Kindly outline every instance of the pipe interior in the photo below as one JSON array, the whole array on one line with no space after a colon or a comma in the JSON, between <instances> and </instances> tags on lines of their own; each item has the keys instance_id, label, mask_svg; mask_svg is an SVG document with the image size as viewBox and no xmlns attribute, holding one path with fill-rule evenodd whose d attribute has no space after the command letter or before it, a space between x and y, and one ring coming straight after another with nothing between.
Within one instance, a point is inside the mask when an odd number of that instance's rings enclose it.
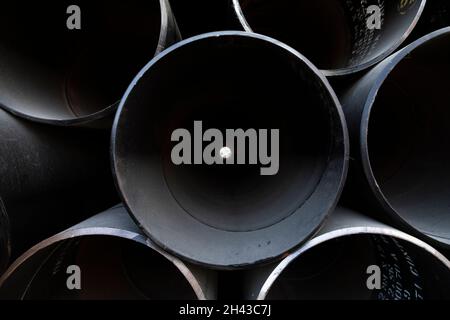
<instances>
[{"instance_id":1,"label":"pipe interior","mask_svg":"<svg viewBox=\"0 0 450 320\"><path fill-rule=\"evenodd\" d=\"M177 299L184 300L195 300L196 296L190 284L178 269L168 260L154 250L134 241L104 236L87 236L63 241L45 249L46 254L38 253L32 256L7 279L2 291L7 293L16 292L18 298L29 300L114 300L142 299L161 300ZM79 266L81 271L81 290L68 290L67 282L70 275L66 272L68 267L73 265Z\"/></svg>"},{"instance_id":2,"label":"pipe interior","mask_svg":"<svg viewBox=\"0 0 450 320\"><path fill-rule=\"evenodd\" d=\"M368 134L368 147L370 164L381 191L392 208L407 222L421 231L446 243L450 243L450 216L448 208L450 207L450 125L450 92L447 85L450 81L450 36L446 34L415 50L399 63L390 74L380 89L371 111Z\"/></svg>"},{"instance_id":3,"label":"pipe interior","mask_svg":"<svg viewBox=\"0 0 450 320\"><path fill-rule=\"evenodd\" d=\"M186 39L190 37L210 32L226 30L239 30L239 22L235 20L234 10L230 5L230 0L217 0L211 1L209 0L203 1L170 0L170 5L174 13L182 38Z\"/></svg>"},{"instance_id":4,"label":"pipe interior","mask_svg":"<svg viewBox=\"0 0 450 320\"><path fill-rule=\"evenodd\" d=\"M417 38L439 29L450 26L450 5L448 0L427 0L427 2L424 11L416 29L413 38Z\"/></svg>"},{"instance_id":5,"label":"pipe interior","mask_svg":"<svg viewBox=\"0 0 450 320\"><path fill-rule=\"evenodd\" d=\"M295 259L280 275L270 289L267 299L272 300L284 299L289 300L406 300L449 299L450 270L441 261L426 251L405 241L383 236L361 235L354 235L327 241L305 252ZM374 265L379 266L381 271L381 290L369 290L367 284L368 279L372 273L367 275L367 268Z\"/></svg>"},{"instance_id":6,"label":"pipe interior","mask_svg":"<svg viewBox=\"0 0 450 320\"><path fill-rule=\"evenodd\" d=\"M321 69L330 70L353 68L365 63L371 62L387 52L392 50L398 45L400 40L414 23L422 1L413 1L402 9L397 1L371 0L367 1L345 0L318 0L314 1L302 0L239 0L243 15L254 32L265 34L285 42L303 54ZM377 5L382 9L383 17L381 29L377 30L372 30L367 27L367 20L369 16L366 10L371 5Z\"/></svg>"},{"instance_id":7,"label":"pipe interior","mask_svg":"<svg viewBox=\"0 0 450 320\"><path fill-rule=\"evenodd\" d=\"M158 0L145 1L141 0L121 1L123 0L76 1L81 10L81 30L69 30L65 24L70 15L65 12L72 2L63 0L47 5L41 1L25 5L12 1L3 1L0 6L0 85L2 92L0 103L13 110L32 117L54 120L66 120L91 115L117 103L135 75L156 52L161 26L161 10Z\"/></svg>"},{"instance_id":8,"label":"pipe interior","mask_svg":"<svg viewBox=\"0 0 450 320\"><path fill-rule=\"evenodd\" d=\"M314 192L337 148L331 135L337 130L336 136L340 135L340 123L335 122L335 105L320 80L294 56L268 42L247 37L233 36L209 38L186 45L166 56L150 69L149 76L141 79L123 112L123 120L116 143L120 159L126 159L127 167L118 161L119 173L127 187L122 189L138 211L143 212L158 199L153 199L151 191L155 188L169 188L173 197L181 208L200 222L218 229L232 231L247 231L268 227L286 218L305 203ZM280 130L279 172L274 175L260 175L261 164L231 165L174 165L171 159L171 150L178 142L171 142L172 131L179 128L188 129L194 145L194 121L203 121L203 132L211 128L219 129L225 137L225 129L270 129L276 129ZM153 177L162 169L166 186L155 185ZM246 139L246 150L248 163L249 143ZM171 214L169 209L165 214L166 219ZM204 148L210 143L200 143Z\"/></svg>"}]
</instances>

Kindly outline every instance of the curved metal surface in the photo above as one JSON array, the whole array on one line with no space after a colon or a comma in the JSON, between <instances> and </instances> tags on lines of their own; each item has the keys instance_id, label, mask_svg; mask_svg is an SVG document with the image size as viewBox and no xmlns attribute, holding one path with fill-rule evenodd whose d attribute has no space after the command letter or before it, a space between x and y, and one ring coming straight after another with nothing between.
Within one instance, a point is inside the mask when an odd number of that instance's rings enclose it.
<instances>
[{"instance_id":1,"label":"curved metal surface","mask_svg":"<svg viewBox=\"0 0 450 320\"><path fill-rule=\"evenodd\" d=\"M0 196L0 273L7 268L8 260L11 254L10 233L10 228L9 219L2 199Z\"/></svg>"},{"instance_id":2,"label":"curved metal surface","mask_svg":"<svg viewBox=\"0 0 450 320\"><path fill-rule=\"evenodd\" d=\"M342 96L342 101L349 128L354 160L351 165L350 182L346 196L349 202L382 218L386 218L411 233L439 245L450 246L450 219L448 213L449 200L448 195L450 175L448 144L450 140L450 134L448 127L449 112L445 102L450 101L448 90L450 67L448 57L450 53L450 28L443 28L418 40L387 59L365 76Z\"/></svg>"},{"instance_id":3,"label":"curved metal surface","mask_svg":"<svg viewBox=\"0 0 450 320\"><path fill-rule=\"evenodd\" d=\"M357 299L406 300L439 299L450 297L450 292L447 288L450 283L450 262L440 253L424 242L405 233L344 208L338 208L328 223L315 238L306 243L302 248L290 255L277 265L270 268L269 272L266 270L253 278L253 291L250 296L259 300L284 298L291 299ZM374 292L367 288L366 283L369 276L366 271L370 265L377 265L381 268L382 288ZM289 297L281 296L287 292L291 293ZM314 264L319 260L321 260L321 265ZM281 290L280 285L285 291Z\"/></svg>"},{"instance_id":4,"label":"curved metal surface","mask_svg":"<svg viewBox=\"0 0 450 320\"><path fill-rule=\"evenodd\" d=\"M299 245L316 232L339 198L346 175L348 158L348 145L345 121L338 100L324 76L306 59L284 44L264 36L242 32L218 32L192 38L175 45L154 59L142 70L129 87L120 105L113 129L112 146L113 167L118 188L129 211L150 238L167 250L192 262L216 268L240 268L279 258L285 252ZM190 128L197 120L203 120L208 128L241 128L280 129L280 170L276 176L261 176L258 166L245 165L239 166L174 166L170 159L171 133L176 128ZM173 87L178 89L177 95L172 94Z\"/></svg>"},{"instance_id":5,"label":"curved metal surface","mask_svg":"<svg viewBox=\"0 0 450 320\"><path fill-rule=\"evenodd\" d=\"M179 29L183 39L210 32L229 30L241 30L240 25L235 16L234 10L230 4L230 0L196 0L192 1L180 0L170 0L170 4L176 18Z\"/></svg>"},{"instance_id":6,"label":"curved metal surface","mask_svg":"<svg viewBox=\"0 0 450 320\"><path fill-rule=\"evenodd\" d=\"M0 109L0 244L0 265L6 267L10 257L15 258L36 243L90 216L108 208L118 201L109 165L109 135L105 132L80 128L62 128L33 123L15 117Z\"/></svg>"},{"instance_id":7,"label":"curved metal surface","mask_svg":"<svg viewBox=\"0 0 450 320\"><path fill-rule=\"evenodd\" d=\"M47 6L41 2L24 6L18 3L5 2L0 5L0 67L2 71L0 75L0 106L16 115L34 121L63 126L80 126L103 127L110 125L119 100L127 85L138 71L149 59L179 39L178 29L167 0L131 1L115 0L111 1L81 1L77 3L81 11L81 30L69 30L64 19L70 16L65 14L72 1L60 1Z\"/></svg>"},{"instance_id":8,"label":"curved metal surface","mask_svg":"<svg viewBox=\"0 0 450 320\"><path fill-rule=\"evenodd\" d=\"M310 59L328 76L339 76L351 74L364 70L383 60L391 54L405 41L416 25L426 4L426 0L420 0L404 3L405 2L379 0L369 1L344 1L340 0L302 1L280 0L232 0L233 6L244 31L261 33L283 41ZM382 24L380 29L370 29L366 26L370 15L366 12L370 5L376 5L381 8L382 18Z\"/></svg>"},{"instance_id":9,"label":"curved metal surface","mask_svg":"<svg viewBox=\"0 0 450 320\"><path fill-rule=\"evenodd\" d=\"M14 263L0 279L0 298L5 299L132 299L136 298L171 299L215 299L216 293L214 273L191 266L164 252L147 239L132 221L124 208L120 205L85 221L36 245L19 258ZM65 271L68 266L80 262L82 288L74 294L65 286L68 275ZM126 263L126 259L131 260L129 252L135 250L133 246L140 247L135 264L143 263L141 267L131 266L130 262ZM110 243L117 245L111 249L105 239L121 240ZM118 260L110 259L108 253L112 251ZM123 283L117 284L122 277L127 283L127 287ZM74 245L84 241L91 241L86 245ZM122 248L119 243L130 243ZM47 274L46 269L51 270L51 276ZM94 275L95 281L87 280ZM149 255L151 264L146 263ZM108 281L104 281L103 272L106 276ZM97 246L95 241L102 241ZM76 258L66 259L72 255ZM100 263L95 257L100 257ZM131 273L136 271L137 275Z\"/></svg>"}]
</instances>

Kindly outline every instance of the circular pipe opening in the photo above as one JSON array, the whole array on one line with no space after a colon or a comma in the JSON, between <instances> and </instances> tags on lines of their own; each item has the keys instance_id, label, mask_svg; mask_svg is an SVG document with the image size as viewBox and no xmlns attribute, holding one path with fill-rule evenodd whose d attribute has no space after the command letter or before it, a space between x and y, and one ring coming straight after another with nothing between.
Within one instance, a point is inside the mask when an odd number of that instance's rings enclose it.
<instances>
[{"instance_id":1,"label":"circular pipe opening","mask_svg":"<svg viewBox=\"0 0 450 320\"><path fill-rule=\"evenodd\" d=\"M380 198L394 215L400 216L402 220L417 230L445 244L450 245L450 216L447 211L450 206L450 162L450 126L450 111L448 107L450 100L448 85L450 81L450 33L448 31L406 51L398 58L392 71L384 75L386 78L379 89L375 101L365 109L369 113L361 130L363 147L368 153L363 152L363 160L370 171L370 179Z\"/></svg>"},{"instance_id":2,"label":"circular pipe opening","mask_svg":"<svg viewBox=\"0 0 450 320\"><path fill-rule=\"evenodd\" d=\"M445 264L430 252L408 241L382 235L358 234L331 239L310 248L285 265L277 268L277 272L282 272L270 282L270 287L264 297L269 300L422 300L449 299L450 270L449 266ZM375 273L371 271L368 275L367 271L370 266L379 266L381 288L372 290L367 285L369 277Z\"/></svg>"},{"instance_id":3,"label":"circular pipe opening","mask_svg":"<svg viewBox=\"0 0 450 320\"><path fill-rule=\"evenodd\" d=\"M170 26L166 25L169 13L165 0L145 1L141 0L123 1L119 0L107 1L79 1L81 29L68 29L67 22L75 11L66 12L72 3L67 1L62 1L46 6L41 2L24 6L15 2L3 2L0 6L0 82L1 93L0 105L17 114L37 121L61 124L75 124L88 122L112 114L128 84L147 61L166 44L164 34Z\"/></svg>"},{"instance_id":4,"label":"circular pipe opening","mask_svg":"<svg viewBox=\"0 0 450 320\"><path fill-rule=\"evenodd\" d=\"M425 5L426 0L404 2L377 0L368 1L322 0L311 1L305 0L233 0L233 4L238 17L243 27L247 31L264 34L280 40L293 47L308 58L329 76L348 74L362 70L369 67L382 60L397 49L408 36L417 22ZM371 5L376 5L379 9L381 25L379 29L369 28L368 21L372 22L371 18L376 12L368 10Z\"/></svg>"},{"instance_id":5,"label":"circular pipe opening","mask_svg":"<svg viewBox=\"0 0 450 320\"><path fill-rule=\"evenodd\" d=\"M72 239L60 241L34 253L30 256L4 280L1 291L6 298L30 300L132 300L141 299L164 300L174 299L179 300L196 300L196 294L187 280L175 265L159 253L143 244L130 240L107 236L81 236ZM79 266L81 290L69 288L67 284L73 285L77 284L76 275L72 268L68 274L69 266Z\"/></svg>"},{"instance_id":6,"label":"circular pipe opening","mask_svg":"<svg viewBox=\"0 0 450 320\"><path fill-rule=\"evenodd\" d=\"M117 184L130 211L151 238L171 251L190 260L218 267L247 265L276 257L307 239L320 225L339 197L346 172L347 134L339 103L327 82L309 62L287 47L276 41L262 36L239 32L227 32L204 35L182 42L151 62L140 74L124 97L115 123L113 137L113 159ZM212 140L201 139L208 129L216 130L223 137L213 155L236 158L245 155L243 164L207 164L203 156ZM179 165L172 159L173 150L179 144L172 141L172 135L179 129L184 129L191 143L184 150L191 162ZM243 138L245 148L240 152L238 139L227 140L227 130L238 130L250 134ZM278 150L272 139L275 130L279 130ZM271 157L270 164L261 162L261 154ZM272 176L261 173L263 168L272 170ZM226 143L233 140L235 149ZM202 164L194 164L196 156ZM254 154L255 163L250 162Z\"/></svg>"}]
</instances>

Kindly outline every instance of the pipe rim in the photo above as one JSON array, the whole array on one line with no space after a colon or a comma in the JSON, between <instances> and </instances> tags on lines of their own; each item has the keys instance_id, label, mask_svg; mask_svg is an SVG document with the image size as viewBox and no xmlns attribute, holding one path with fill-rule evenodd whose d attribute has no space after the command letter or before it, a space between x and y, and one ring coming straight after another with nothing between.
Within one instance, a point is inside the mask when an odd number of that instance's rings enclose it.
<instances>
[{"instance_id":1,"label":"pipe rim","mask_svg":"<svg viewBox=\"0 0 450 320\"><path fill-rule=\"evenodd\" d=\"M385 81L400 62L408 56L412 52L436 38L445 35L450 35L450 27L446 27L431 33L417 40L390 57L386 61L382 71L378 75L371 88L363 109L363 114L361 119L360 138L359 136L360 153L364 174L377 201L381 206L390 216L416 236L425 238L440 246L450 247L450 239L432 235L423 232L417 227L412 224L399 213L394 207L381 189L373 171L369 154L368 139L369 125L371 117L371 112L377 97L379 91Z\"/></svg>"},{"instance_id":2,"label":"pipe rim","mask_svg":"<svg viewBox=\"0 0 450 320\"><path fill-rule=\"evenodd\" d=\"M104 236L126 240L143 245L159 254L173 264L182 274L188 282L197 298L200 300L207 300L206 295L196 277L182 261L177 258L170 255L160 249L151 242L143 235L135 232L126 230L109 227L85 227L87 228L75 229L70 229L43 241L36 245L18 258L0 278L0 289L10 276L14 274L16 270L26 263L28 259L38 252L53 245L57 244L63 241L76 238L80 238L92 236Z\"/></svg>"},{"instance_id":3,"label":"pipe rim","mask_svg":"<svg viewBox=\"0 0 450 320\"><path fill-rule=\"evenodd\" d=\"M421 0L420 6L413 20L410 25L401 38L394 42L392 46L382 54L368 61L355 66L348 67L335 69L321 69L321 73L322 72L328 77L344 76L354 74L367 69L377 64L385 59L395 52L404 42L409 36L412 32L417 24L424 10L427 0ZM254 33L254 32L247 20L241 8L239 0L232 0L233 9L243 29L247 32Z\"/></svg>"},{"instance_id":4,"label":"pipe rim","mask_svg":"<svg viewBox=\"0 0 450 320\"><path fill-rule=\"evenodd\" d=\"M200 35L178 42L155 57L139 72L128 88L121 101L114 121L111 140L111 162L114 180L123 204L136 224L140 226L142 230L153 242L166 251L191 263L206 266L213 269L224 270L244 269L254 265L261 264L278 259L282 258L284 253L300 246L318 232L335 208L341 195L346 181L350 156L350 145L345 116L338 98L328 81L325 75L319 70L305 57L289 46L277 40L264 35L239 31L220 31ZM342 141L338 141L342 144L343 151L341 156L342 165L339 169L339 179L338 186L335 191L336 196L332 202L330 202L320 216L320 222L316 223L315 227L303 241L288 245L280 254L280 252L275 256L261 255L260 259L240 259L235 263L223 263L202 258L189 256L179 250L175 250L158 239L144 228L137 217L133 213L132 204L128 199L127 195L123 186L123 178L118 167L119 159L118 160L117 143L121 124L122 112L125 108L127 99L140 79L156 64L174 51L186 45L199 41L224 36L239 36L263 41L267 41L299 59L300 62L305 64L312 72L317 79L323 84L335 106L335 111L338 119L333 120L339 121ZM324 174L331 169L327 168Z\"/></svg>"},{"instance_id":5,"label":"pipe rim","mask_svg":"<svg viewBox=\"0 0 450 320\"><path fill-rule=\"evenodd\" d=\"M423 241L403 232L388 226L383 227L377 226L361 226L359 227L346 227L336 230L327 232L311 240L300 249L286 258L279 264L275 268L265 282L258 295L257 300L265 300L273 285L290 264L306 252L315 248L329 241L340 239L345 237L363 235L374 235L390 237L407 242L425 251L434 257L439 262L443 264L450 272L450 261L443 255L431 246Z\"/></svg>"},{"instance_id":6,"label":"pipe rim","mask_svg":"<svg viewBox=\"0 0 450 320\"><path fill-rule=\"evenodd\" d=\"M62 119L44 118L34 116L27 113L16 110L1 103L0 107L14 115L34 122L60 126L79 126L88 125L93 122L104 119L114 114L120 103L120 93L118 99L113 103L100 110L88 115L81 116L73 118ZM169 31L169 17L170 7L167 0L158 0L159 4L161 21L160 22L160 30L159 39L153 56L155 56L165 49L166 45L165 41L166 41Z\"/></svg>"}]
</instances>

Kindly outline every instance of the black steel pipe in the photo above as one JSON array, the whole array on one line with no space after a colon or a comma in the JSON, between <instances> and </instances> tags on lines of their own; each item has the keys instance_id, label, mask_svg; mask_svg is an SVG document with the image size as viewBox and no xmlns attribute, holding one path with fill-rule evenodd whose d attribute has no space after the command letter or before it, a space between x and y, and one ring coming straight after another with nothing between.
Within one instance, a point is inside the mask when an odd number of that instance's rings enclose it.
<instances>
[{"instance_id":1,"label":"black steel pipe","mask_svg":"<svg viewBox=\"0 0 450 320\"><path fill-rule=\"evenodd\" d=\"M237 31L213 33L192 38L175 45L153 60L139 73L122 100L113 130L112 152L116 183L129 210L149 237L171 252L193 262L217 268L239 268L275 259L302 243L315 233L338 200L346 176L348 156L347 130L340 105L326 79L310 62L294 50L275 40L259 35ZM171 151L175 144L170 137L181 127L191 132L195 121L203 121L204 130L216 128L220 133L240 128L244 130L279 130L279 170L274 175L261 175L261 166L252 164L248 161L240 165L216 164L177 165L171 158ZM198 142L192 155L201 159L206 142ZM249 146L249 139L245 139L248 153L255 145ZM240 151L232 149L233 158Z\"/></svg>"},{"instance_id":2,"label":"black steel pipe","mask_svg":"<svg viewBox=\"0 0 450 320\"><path fill-rule=\"evenodd\" d=\"M119 100L132 78L149 59L179 39L178 29L167 0L118 0L76 1L80 9L81 30L74 30L67 28L66 21L71 16L65 12L73 2L64 0L57 3L50 1L33 2L26 5L12 1L3 1L0 6L0 106L17 115L36 121L60 125L72 125L101 126L110 125Z\"/></svg>"},{"instance_id":3,"label":"black steel pipe","mask_svg":"<svg viewBox=\"0 0 450 320\"><path fill-rule=\"evenodd\" d=\"M450 298L450 261L430 246L420 240L393 228L346 209L338 208L328 223L317 236L277 265L268 266L263 269L253 271L246 279L247 287L247 299L289 300L433 300ZM369 279L372 275L379 276L380 281L378 289L371 286L378 286L376 278Z\"/></svg>"},{"instance_id":4,"label":"black steel pipe","mask_svg":"<svg viewBox=\"0 0 450 320\"><path fill-rule=\"evenodd\" d=\"M82 128L63 128L34 123L15 117L0 109L0 274L8 263L10 256L15 258L36 243L88 217L108 208L118 202L109 164L109 136L107 132Z\"/></svg>"},{"instance_id":5,"label":"black steel pipe","mask_svg":"<svg viewBox=\"0 0 450 320\"><path fill-rule=\"evenodd\" d=\"M235 15L234 10L230 4L230 0L188 0L170 0L170 4L175 16L182 38L186 39L190 37L210 32L229 30L241 30L240 24Z\"/></svg>"},{"instance_id":6,"label":"black steel pipe","mask_svg":"<svg viewBox=\"0 0 450 320\"><path fill-rule=\"evenodd\" d=\"M427 0L427 4L419 21L411 36L411 38L415 40L429 33L433 32L442 28L450 26L450 4L448 0Z\"/></svg>"},{"instance_id":7,"label":"black steel pipe","mask_svg":"<svg viewBox=\"0 0 450 320\"><path fill-rule=\"evenodd\" d=\"M177 300L214 299L216 295L215 273L188 265L157 248L142 234L130 218L123 206L117 206L38 244L21 256L0 279L0 300L86 300L147 299L160 300L173 299ZM68 277L74 274L69 268L74 266L79 268L79 288L67 287Z\"/></svg>"},{"instance_id":8,"label":"black steel pipe","mask_svg":"<svg viewBox=\"0 0 450 320\"><path fill-rule=\"evenodd\" d=\"M426 0L403 1L377 0L358 1L354 0L322 0L318 1L278 0L233 0L233 7L242 26L246 31L264 34L282 41L293 47L308 58L328 76L344 75L357 72L367 68L381 61L395 51L409 35L417 22L425 6ZM373 13L367 11L371 5L377 5L381 13L381 24L380 29L368 28L368 21Z\"/></svg>"},{"instance_id":9,"label":"black steel pipe","mask_svg":"<svg viewBox=\"0 0 450 320\"><path fill-rule=\"evenodd\" d=\"M446 246L450 246L450 217L448 209L450 205L450 148L449 110L450 98L450 59L450 28L445 28L423 37L387 59L367 74L342 96L342 101L349 128L353 154L351 164L350 182L345 194L349 204L395 223L398 227L425 239Z\"/></svg>"}]
</instances>

